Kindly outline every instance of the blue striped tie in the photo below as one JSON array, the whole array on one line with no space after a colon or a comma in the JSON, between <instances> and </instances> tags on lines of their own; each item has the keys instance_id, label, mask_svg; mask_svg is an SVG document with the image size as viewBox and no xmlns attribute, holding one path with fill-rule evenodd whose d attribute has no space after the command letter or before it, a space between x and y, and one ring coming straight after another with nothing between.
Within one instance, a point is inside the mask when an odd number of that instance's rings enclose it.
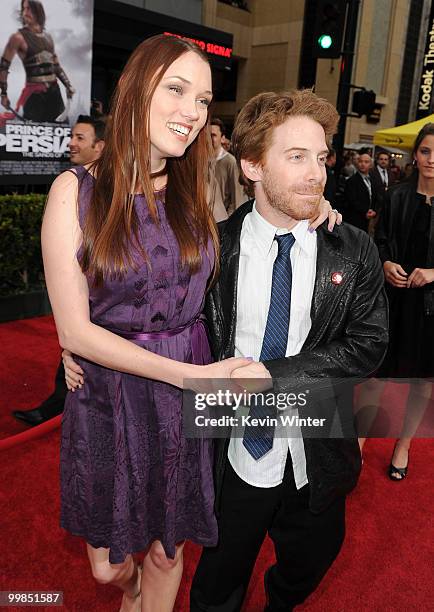
<instances>
[{"instance_id":1,"label":"blue striped tie","mask_svg":"<svg viewBox=\"0 0 434 612\"><path fill-rule=\"evenodd\" d=\"M274 263L273 270L270 304L260 357L260 361L282 358L286 356L290 315L292 276L292 270L290 256L291 249L295 242L294 236L291 233L274 237L278 245L278 254ZM245 430L243 441L244 446L252 457L257 460L263 456L272 449L274 434L274 425L255 426L254 431L250 431L248 426ZM270 416L270 408L259 403L250 407L249 417L254 418L264 418Z\"/></svg>"}]
</instances>

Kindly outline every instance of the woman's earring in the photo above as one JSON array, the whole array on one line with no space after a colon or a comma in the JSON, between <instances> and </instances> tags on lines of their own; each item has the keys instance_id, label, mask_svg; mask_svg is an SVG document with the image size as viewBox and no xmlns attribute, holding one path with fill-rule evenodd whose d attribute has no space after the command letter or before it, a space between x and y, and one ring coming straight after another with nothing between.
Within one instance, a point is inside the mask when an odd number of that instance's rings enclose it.
<instances>
[{"instance_id":1,"label":"woman's earring","mask_svg":"<svg viewBox=\"0 0 434 612\"><path fill-rule=\"evenodd\" d=\"M416 159L413 159L412 163L413 167L416 167L417 166L417 162Z\"/></svg>"}]
</instances>

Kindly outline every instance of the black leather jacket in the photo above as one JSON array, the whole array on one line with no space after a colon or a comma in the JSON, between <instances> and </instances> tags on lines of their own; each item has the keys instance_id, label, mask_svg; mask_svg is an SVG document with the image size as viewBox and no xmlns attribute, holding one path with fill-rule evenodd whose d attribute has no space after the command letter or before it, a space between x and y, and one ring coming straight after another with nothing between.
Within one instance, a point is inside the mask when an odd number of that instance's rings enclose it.
<instances>
[{"instance_id":1,"label":"black leather jacket","mask_svg":"<svg viewBox=\"0 0 434 612\"><path fill-rule=\"evenodd\" d=\"M375 241L377 245L382 263L389 261L402 264L406 255L409 237L418 203L418 199L424 200L425 196L417 193L417 178L414 177L408 181L392 186L386 193L383 208L380 215L375 234ZM430 236L426 267L434 269L434 198L431 198L432 205L431 210ZM432 283L424 288L424 311L426 315L434 316L434 284Z\"/></svg>"},{"instance_id":2,"label":"black leather jacket","mask_svg":"<svg viewBox=\"0 0 434 612\"><path fill-rule=\"evenodd\" d=\"M289 393L294 380L308 387L311 381L367 376L378 368L386 351L388 338L387 303L384 288L384 279L376 247L366 233L350 225L343 224L330 233L325 224L317 230L317 268L311 310L312 327L300 353L296 356L264 362L273 379L273 388L276 393ZM218 360L234 356L237 307L237 288L240 246L240 234L244 218L252 209L253 201L248 201L226 221L219 224L221 240L221 272L217 282L208 294L205 307L214 355ZM305 439L304 443L310 492L310 509L314 512L321 512L339 495L347 494L357 483L361 465L359 447L356 439ZM216 509L218 514L221 487L227 460L228 440L217 440L215 463ZM332 273L342 272L343 282L338 285L331 282Z\"/></svg>"}]
</instances>

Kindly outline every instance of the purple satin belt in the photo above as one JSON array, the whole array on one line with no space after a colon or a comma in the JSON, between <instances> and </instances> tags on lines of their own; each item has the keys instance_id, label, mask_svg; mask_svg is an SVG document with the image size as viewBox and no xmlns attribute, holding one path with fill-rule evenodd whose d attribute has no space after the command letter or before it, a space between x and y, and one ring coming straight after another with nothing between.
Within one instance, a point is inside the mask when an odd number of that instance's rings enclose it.
<instances>
[{"instance_id":1,"label":"purple satin belt","mask_svg":"<svg viewBox=\"0 0 434 612\"><path fill-rule=\"evenodd\" d=\"M173 337L190 328L191 332L190 338L191 342L192 363L197 364L206 364L212 361L204 315L200 315L193 320L182 326L167 330L162 330L158 332L139 332L119 330L109 330L118 335L128 340L141 342L144 341L156 341Z\"/></svg>"}]
</instances>

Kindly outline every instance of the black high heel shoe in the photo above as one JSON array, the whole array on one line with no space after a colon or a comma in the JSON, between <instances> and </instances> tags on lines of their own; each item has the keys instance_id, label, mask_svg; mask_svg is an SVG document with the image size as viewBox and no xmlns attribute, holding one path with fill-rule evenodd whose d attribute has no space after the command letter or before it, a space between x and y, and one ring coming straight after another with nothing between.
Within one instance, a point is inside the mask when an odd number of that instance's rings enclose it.
<instances>
[{"instance_id":1,"label":"black high heel shoe","mask_svg":"<svg viewBox=\"0 0 434 612\"><path fill-rule=\"evenodd\" d=\"M404 468L399 468L393 465L392 461L388 468L388 475L391 480L395 481L399 481L403 480L407 477L409 460L409 449L408 451L408 455L407 466L403 467ZM396 443L394 449L393 455L396 447ZM399 476L395 475L399 473Z\"/></svg>"}]
</instances>

